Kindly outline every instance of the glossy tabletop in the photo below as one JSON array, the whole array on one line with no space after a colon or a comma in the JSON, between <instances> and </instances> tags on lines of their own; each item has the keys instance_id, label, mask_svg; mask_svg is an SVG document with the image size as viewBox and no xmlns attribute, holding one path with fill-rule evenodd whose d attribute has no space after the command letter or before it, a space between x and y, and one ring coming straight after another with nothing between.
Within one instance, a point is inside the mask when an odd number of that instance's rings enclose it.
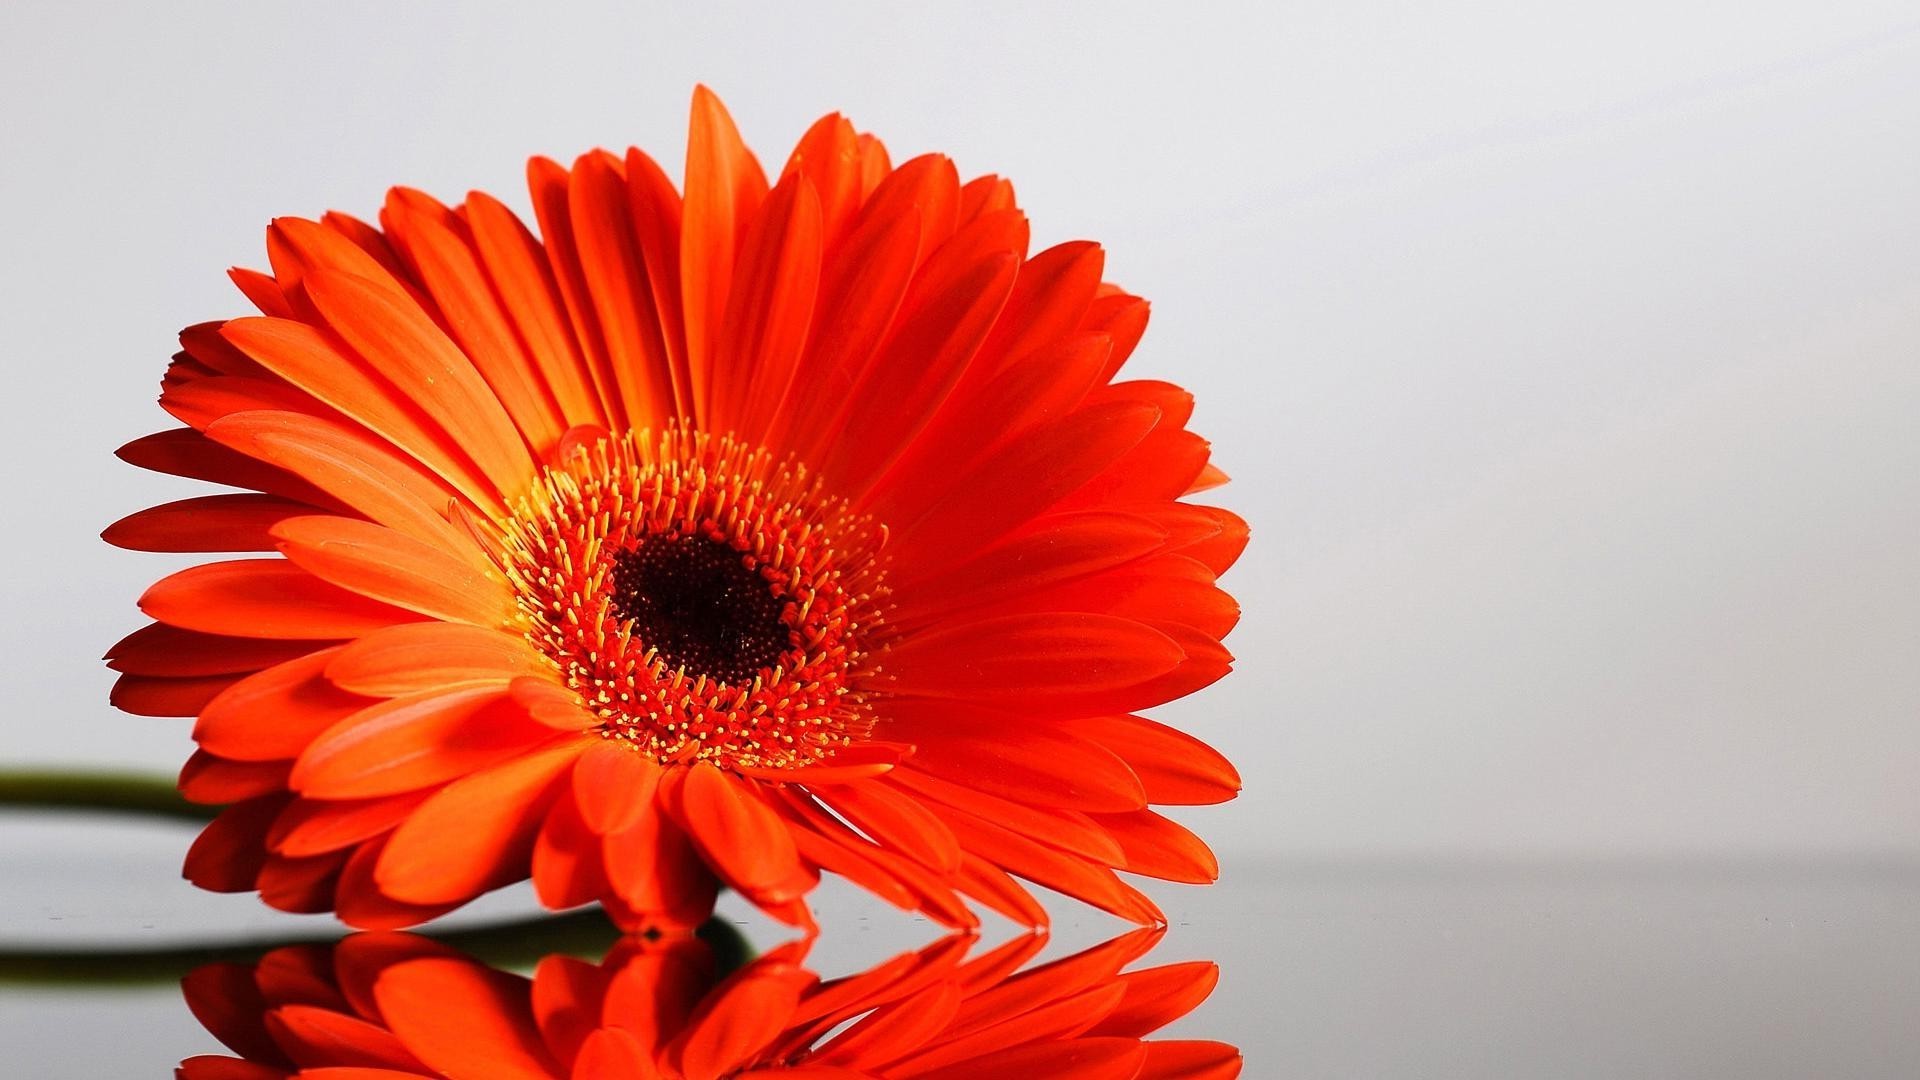
<instances>
[{"instance_id":1,"label":"glossy tabletop","mask_svg":"<svg viewBox=\"0 0 1920 1080\"><path fill-rule=\"evenodd\" d=\"M1222 971L1212 998L1159 1035L1230 1042L1244 1051L1247 1077L1803 1077L1912 1078L1920 1063L1920 867L1865 862L1264 860L1236 857L1217 887L1154 889L1174 923L1139 965L1212 959ZM0 1035L10 1075L42 1077L164 1076L184 1056L222 1051L186 1008L177 981L196 958L177 949L202 945L258 946L339 936L330 920L266 912L253 898L201 895L173 877L184 834L173 825L16 815L0 821L0 938L10 950L123 950L126 965L61 961L9 968L0 986ZM851 974L938 941L938 928L830 883L817 895L822 931L806 962L824 977ZM1063 903L1038 960L1072 954L1127 931L1119 922ZM533 914L529 895L511 890L426 931L466 932ZM735 923L752 951L773 949L792 935L726 898L720 917ZM501 964L526 972L546 946L538 932L526 931ZM593 959L612 939L592 929L554 945ZM1011 926L988 924L978 951L1016 936Z\"/></svg>"}]
</instances>

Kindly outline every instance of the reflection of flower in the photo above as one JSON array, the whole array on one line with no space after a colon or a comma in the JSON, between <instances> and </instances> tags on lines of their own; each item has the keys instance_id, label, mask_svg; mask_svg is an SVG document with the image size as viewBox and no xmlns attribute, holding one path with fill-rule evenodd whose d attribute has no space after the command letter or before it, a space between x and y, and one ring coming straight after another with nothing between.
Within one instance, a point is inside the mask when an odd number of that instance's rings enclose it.
<instances>
[{"instance_id":1,"label":"reflection of flower","mask_svg":"<svg viewBox=\"0 0 1920 1080\"><path fill-rule=\"evenodd\" d=\"M117 704L137 713L198 716L182 789L195 800L234 804L201 837L186 862L194 882L379 929L415 924L528 875L551 907L603 900L625 924L697 924L721 882L794 925L807 923L804 896L827 870L951 926L973 926L969 900L1035 925L1045 916L1010 873L1146 923L1159 912L1113 871L1204 882L1216 871L1204 844L1148 807L1229 799L1239 783L1226 760L1193 739L1129 713L1201 688L1226 672L1235 604L1213 584L1245 543L1240 519L1182 498L1224 480L1187 424L1191 398L1162 381L1111 381L1144 330L1146 303L1103 282L1100 248L1073 242L1027 257L1028 226L1004 180L961 182L947 159L931 154L893 168L881 144L832 115L810 129L771 189L717 99L696 94L684 198L640 151L531 163L532 200L544 242L488 195L451 208L411 189L391 192L376 229L343 215L275 221L266 238L272 272L234 274L262 315L187 329L160 403L186 426L132 442L121 455L140 466L246 489L153 507L109 528L112 543L153 551L279 553L197 566L158 581L140 601L156 622L113 647Z\"/></svg>"},{"instance_id":2,"label":"reflection of flower","mask_svg":"<svg viewBox=\"0 0 1920 1080\"><path fill-rule=\"evenodd\" d=\"M1136 931L1068 958L1021 970L1046 940L1031 935L969 959L973 938L956 936L853 976L824 982L802 965L807 947L799 942L775 950L721 981L708 948L696 938L626 939L598 965L556 954L541 962L531 980L489 968L447 947L401 932L359 934L333 947L293 947L271 953L256 967L218 963L195 971L184 983L188 1004L210 1031L245 1060L205 1055L182 1063L183 1080L377 1080L400 1077L711 1080L727 1077L785 1077L827 1080L909 1077L943 1080L1044 1077L1083 1080L1223 1080L1240 1073L1238 1051L1222 1043L1144 1038L1205 1000L1218 976L1212 962L1188 962L1122 972L1158 941L1158 931Z\"/></svg>"}]
</instances>

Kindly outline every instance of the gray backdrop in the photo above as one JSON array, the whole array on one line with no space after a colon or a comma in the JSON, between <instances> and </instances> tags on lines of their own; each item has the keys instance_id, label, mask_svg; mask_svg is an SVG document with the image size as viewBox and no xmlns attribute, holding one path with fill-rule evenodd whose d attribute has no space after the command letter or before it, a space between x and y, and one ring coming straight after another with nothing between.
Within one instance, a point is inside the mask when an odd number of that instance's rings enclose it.
<instances>
[{"instance_id":1,"label":"gray backdrop","mask_svg":"<svg viewBox=\"0 0 1920 1080\"><path fill-rule=\"evenodd\" d=\"M1257 541L1228 581L1245 606L1235 677L1163 714L1223 746L1246 771L1244 798L1192 817L1226 852L1386 855L1914 853L1920 846L1920 548L1920 39L1910 2L1519 5L1290 4L1155 5L679 5L671 9L500 4L57 4L13 0L0 9L1 311L7 355L4 530L6 703L0 759L174 767L188 749L187 722L121 717L108 708L99 651L138 622L132 599L176 560L111 551L93 537L112 518L190 487L119 465L111 449L166 422L151 400L178 325L244 311L222 270L263 263L261 228L273 214L370 213L395 181L454 198L478 186L520 205L523 158L638 143L677 162L692 83L715 86L765 160L776 164L813 116L837 107L905 155L933 148L1015 180L1040 245L1085 235L1108 245L1110 274L1156 302L1153 328L1130 370L1187 384Z\"/></svg>"}]
</instances>

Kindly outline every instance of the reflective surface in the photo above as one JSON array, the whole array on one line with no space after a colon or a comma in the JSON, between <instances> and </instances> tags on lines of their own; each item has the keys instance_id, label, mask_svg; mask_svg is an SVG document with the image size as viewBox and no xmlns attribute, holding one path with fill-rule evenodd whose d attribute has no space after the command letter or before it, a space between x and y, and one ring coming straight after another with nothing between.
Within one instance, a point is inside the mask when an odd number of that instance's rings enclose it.
<instances>
[{"instance_id":1,"label":"reflective surface","mask_svg":"<svg viewBox=\"0 0 1920 1080\"><path fill-rule=\"evenodd\" d=\"M1175 924L1138 967L1211 959L1222 967L1215 994L1155 1037L1224 1040L1244 1050L1247 1076L1493 1077L1913 1077L1920 1064L1920 868L1902 865L1560 863L1549 864L1282 863L1227 859L1228 877L1214 889L1156 889ZM0 927L8 944L163 946L201 939L235 942L338 933L326 920L279 917L240 897L203 896L172 884L157 898L144 882L171 879L181 840L176 829L0 819L0 854L12 872L0 887ZM0 986L0 1041L17 1076L158 1076L186 1056L224 1051L187 1010L174 977L113 987L10 982ZM819 896L825 934L806 953L804 966L828 978L849 975L938 942L939 931L849 891L827 888ZM1126 927L1063 905L1034 964L1104 943ZM778 947L787 935L726 900L722 910L758 952ZM463 926L527 914L525 895L507 894L451 925ZM532 941L495 958L524 973L546 947ZM608 943L589 934L556 946L597 958ZM973 949L976 956L1018 936L997 923Z\"/></svg>"},{"instance_id":2,"label":"reflective surface","mask_svg":"<svg viewBox=\"0 0 1920 1080\"><path fill-rule=\"evenodd\" d=\"M219 962L195 968L182 982L189 1009L231 1052L191 1057L183 1065L183 1080L233 1080L241 1063L267 1067L261 1078L306 1070L358 1067L432 1076L659 1077L812 1076L819 1080L912 1076L938 1080L1001 1076L1155 1077L1164 1080L1230 1080L1240 1072L1234 1048L1215 1042L1146 1038L1206 998L1218 976L1212 963L1142 964L1162 935L1159 930L1134 930L1062 959L1036 964L1046 939L1028 934L988 949L973 935L948 936L860 972L826 979L808 963L814 940L790 941L746 962L723 922L705 937L624 938L598 959L547 954L524 979L431 938L405 933L358 933L332 944L276 948L254 963Z\"/></svg>"}]
</instances>

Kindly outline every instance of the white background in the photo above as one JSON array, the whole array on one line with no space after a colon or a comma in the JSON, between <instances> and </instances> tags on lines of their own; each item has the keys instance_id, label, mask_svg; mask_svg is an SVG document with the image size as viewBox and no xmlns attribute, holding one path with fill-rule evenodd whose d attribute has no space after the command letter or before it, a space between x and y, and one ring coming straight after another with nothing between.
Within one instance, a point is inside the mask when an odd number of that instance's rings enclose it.
<instances>
[{"instance_id":1,"label":"white background","mask_svg":"<svg viewBox=\"0 0 1920 1080\"><path fill-rule=\"evenodd\" d=\"M770 166L817 114L839 108L905 156L931 149L1014 179L1041 245L1084 235L1108 245L1110 276L1155 300L1155 321L1130 371L1185 383L1257 539L1228 582L1247 610L1228 681L1162 714L1220 744L1247 774L1241 801L1188 816L1230 856L1915 855L1920 846L1920 150L1920 27L1910 2L1646 4L871 5L215 4L11 3L0 9L0 346L6 350L0 557L6 600L0 762L111 763L171 771L188 750L187 722L122 717L108 708L100 650L139 623L132 599L173 561L110 550L94 537L113 518L187 489L112 459L116 445L169 423L151 402L177 327L244 311L223 269L263 263L262 230L270 216L336 208L371 217L387 184L407 182L452 200L481 187L521 205L524 157L636 143L677 162L692 83L715 86Z\"/></svg>"}]
</instances>

